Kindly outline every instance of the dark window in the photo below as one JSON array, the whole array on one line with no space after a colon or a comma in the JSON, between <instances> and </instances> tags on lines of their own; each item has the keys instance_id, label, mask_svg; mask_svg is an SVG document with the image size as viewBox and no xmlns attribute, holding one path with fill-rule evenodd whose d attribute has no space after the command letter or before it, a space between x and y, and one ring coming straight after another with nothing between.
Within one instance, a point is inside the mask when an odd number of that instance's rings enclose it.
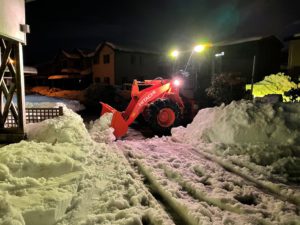
<instances>
[{"instance_id":1,"label":"dark window","mask_svg":"<svg viewBox=\"0 0 300 225\"><path fill-rule=\"evenodd\" d=\"M81 62L79 60L75 60L74 62L74 66L77 70L78 69L81 67Z\"/></svg>"},{"instance_id":2,"label":"dark window","mask_svg":"<svg viewBox=\"0 0 300 225\"><path fill-rule=\"evenodd\" d=\"M65 59L62 63L62 67L64 68L68 67L68 61L66 60Z\"/></svg>"},{"instance_id":3,"label":"dark window","mask_svg":"<svg viewBox=\"0 0 300 225\"><path fill-rule=\"evenodd\" d=\"M135 64L136 60L136 59L135 55L131 55L131 59L130 60L132 65Z\"/></svg>"},{"instance_id":4,"label":"dark window","mask_svg":"<svg viewBox=\"0 0 300 225\"><path fill-rule=\"evenodd\" d=\"M143 61L142 56L139 57L140 61L140 65L144 64L143 63Z\"/></svg>"},{"instance_id":5,"label":"dark window","mask_svg":"<svg viewBox=\"0 0 300 225\"><path fill-rule=\"evenodd\" d=\"M105 64L109 64L110 62L110 55L103 55L103 63Z\"/></svg>"},{"instance_id":6,"label":"dark window","mask_svg":"<svg viewBox=\"0 0 300 225\"><path fill-rule=\"evenodd\" d=\"M122 83L127 83L128 81L128 77L122 77Z\"/></svg>"},{"instance_id":7,"label":"dark window","mask_svg":"<svg viewBox=\"0 0 300 225\"><path fill-rule=\"evenodd\" d=\"M94 57L94 64L98 64L99 62L99 53L97 53Z\"/></svg>"},{"instance_id":8,"label":"dark window","mask_svg":"<svg viewBox=\"0 0 300 225\"><path fill-rule=\"evenodd\" d=\"M108 77L104 77L104 83L106 84L110 84L110 78Z\"/></svg>"},{"instance_id":9,"label":"dark window","mask_svg":"<svg viewBox=\"0 0 300 225\"><path fill-rule=\"evenodd\" d=\"M95 79L95 83L100 83L101 82L101 78L97 77Z\"/></svg>"}]
</instances>

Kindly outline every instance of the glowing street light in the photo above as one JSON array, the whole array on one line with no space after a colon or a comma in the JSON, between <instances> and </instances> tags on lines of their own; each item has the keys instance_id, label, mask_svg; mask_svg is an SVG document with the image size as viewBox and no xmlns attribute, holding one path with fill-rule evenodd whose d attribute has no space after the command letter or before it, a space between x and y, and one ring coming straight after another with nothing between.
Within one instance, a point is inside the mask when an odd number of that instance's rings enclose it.
<instances>
[{"instance_id":1,"label":"glowing street light","mask_svg":"<svg viewBox=\"0 0 300 225\"><path fill-rule=\"evenodd\" d=\"M194 47L193 51L197 52L201 52L205 50L205 45L198 45Z\"/></svg>"},{"instance_id":2,"label":"glowing street light","mask_svg":"<svg viewBox=\"0 0 300 225\"><path fill-rule=\"evenodd\" d=\"M177 50L175 50L171 52L171 56L174 58L177 58L179 55L179 51Z\"/></svg>"}]
</instances>

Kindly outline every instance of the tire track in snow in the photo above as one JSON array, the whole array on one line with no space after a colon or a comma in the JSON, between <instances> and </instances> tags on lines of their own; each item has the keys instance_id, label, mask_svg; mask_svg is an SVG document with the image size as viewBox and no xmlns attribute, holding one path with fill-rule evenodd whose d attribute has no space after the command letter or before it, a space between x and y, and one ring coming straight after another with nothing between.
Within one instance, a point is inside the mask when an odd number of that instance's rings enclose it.
<instances>
[{"instance_id":1,"label":"tire track in snow","mask_svg":"<svg viewBox=\"0 0 300 225\"><path fill-rule=\"evenodd\" d=\"M288 191L283 189L278 185L270 181L261 181L255 177L250 176L247 174L241 171L241 165L243 165L244 164L236 163L236 165L240 167L238 168L227 160L223 160L219 157L216 155L211 154L211 152L204 151L200 152L195 149L192 148L191 151L192 151L196 154L200 155L212 161L217 163L225 169L233 173L254 184L258 188L268 192L268 194L272 194L275 198L280 198L281 200L288 201L293 204L294 204L298 207L300 207L300 196L295 194L289 193L288 192Z\"/></svg>"},{"instance_id":2,"label":"tire track in snow","mask_svg":"<svg viewBox=\"0 0 300 225\"><path fill-rule=\"evenodd\" d=\"M279 224L281 220L285 219L278 218L272 210L273 205L267 205L271 202L278 204L287 204L278 199L277 195L271 196L253 186L249 181L242 178L227 170L216 162L209 160L194 149L189 145L171 142L167 138L159 139L157 138L139 141L123 141L117 142L119 146L125 153L129 151L130 153L140 165L146 165L146 172L151 169L151 172L163 188L162 182L173 183L171 186L177 184L183 189L189 189L185 185L188 181L190 186L195 186L195 190L185 191L193 198L201 202L206 202L210 211L214 210L213 206L217 206L221 211L220 213L225 217L226 211L231 213L228 217L236 218L233 214L237 214L247 218L249 224ZM193 172L186 175L187 168L180 168L183 166L175 162L186 158L188 159L184 162L186 167L191 168L188 164L189 159L196 159L203 169L193 169ZM225 196L220 196L214 197L214 191L219 188L229 189ZM182 172L186 182L176 180L176 175L172 175L173 171L178 172ZM286 214L289 214L294 209L289 204L287 207L292 209L287 210ZM181 199L175 199L181 202L188 197L185 196ZM166 168L172 170L167 175ZM231 192L237 191L239 194L233 195ZM165 186L166 192L169 187ZM156 175L160 173L160 178ZM199 193L205 194L199 196ZM242 224L241 221L236 224ZM292 220L297 222L297 219ZM233 221L229 219L226 221ZM211 221L211 224L215 222Z\"/></svg>"}]
</instances>

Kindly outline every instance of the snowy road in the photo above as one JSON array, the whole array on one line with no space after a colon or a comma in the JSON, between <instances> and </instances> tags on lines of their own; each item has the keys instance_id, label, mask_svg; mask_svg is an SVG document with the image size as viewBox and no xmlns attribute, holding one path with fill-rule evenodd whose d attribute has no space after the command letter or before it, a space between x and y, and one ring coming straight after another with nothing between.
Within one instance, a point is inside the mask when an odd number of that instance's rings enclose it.
<instances>
[{"instance_id":1,"label":"snowy road","mask_svg":"<svg viewBox=\"0 0 300 225\"><path fill-rule=\"evenodd\" d=\"M286 197L294 194L293 190L284 186L270 182L267 178L248 169L234 165L229 161L217 157L202 150L206 148L209 149L209 146L202 145L203 149L195 149L191 145L174 142L169 138L154 138L143 140L126 140L116 142L119 149L124 153L128 160L138 173L145 178L145 182L153 194L161 203L165 208L168 214L173 217L175 224L291 224L299 220L299 202L291 197Z\"/></svg>"}]
</instances>

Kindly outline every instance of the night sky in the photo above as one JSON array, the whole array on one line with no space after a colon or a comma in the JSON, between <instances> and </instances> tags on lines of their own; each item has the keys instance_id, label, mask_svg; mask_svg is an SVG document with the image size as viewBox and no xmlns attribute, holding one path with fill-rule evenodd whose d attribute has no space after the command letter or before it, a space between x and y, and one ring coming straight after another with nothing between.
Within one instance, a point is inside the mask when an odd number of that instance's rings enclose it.
<instances>
[{"instance_id":1,"label":"night sky","mask_svg":"<svg viewBox=\"0 0 300 225\"><path fill-rule=\"evenodd\" d=\"M294 33L300 32L300 1L291 0L198 0L95 0L31 0L26 4L27 22L31 28L31 32L28 36L28 44L24 49L25 61L26 65L35 65L52 59L60 49L72 49L76 48L89 49L95 49L98 44L104 40L127 46L164 52L175 47L183 49L189 48L198 42L207 41L212 42L275 34L282 39Z\"/></svg>"}]
</instances>

